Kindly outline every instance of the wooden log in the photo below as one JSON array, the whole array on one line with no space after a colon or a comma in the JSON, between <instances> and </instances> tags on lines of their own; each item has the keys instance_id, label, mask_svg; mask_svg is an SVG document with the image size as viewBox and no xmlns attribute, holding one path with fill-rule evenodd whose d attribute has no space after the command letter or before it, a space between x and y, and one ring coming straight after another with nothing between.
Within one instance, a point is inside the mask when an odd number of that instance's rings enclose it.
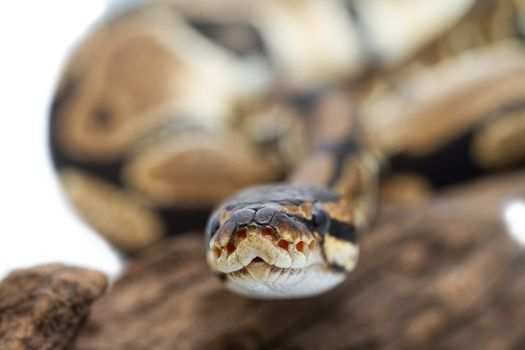
<instances>
[{"instance_id":1,"label":"wooden log","mask_svg":"<svg viewBox=\"0 0 525 350\"><path fill-rule=\"evenodd\" d=\"M23 349L56 350L71 348L78 331L85 322L91 303L104 292L107 286L107 279L103 273L95 271L56 264L50 264L28 269L12 271L0 284L0 349L13 350Z\"/></svg>"},{"instance_id":2,"label":"wooden log","mask_svg":"<svg viewBox=\"0 0 525 350\"><path fill-rule=\"evenodd\" d=\"M502 209L509 199L519 196L525 197L525 172L479 181L445 192L433 199L415 206L382 207L374 230L362 238L362 258L356 270L343 285L322 296L302 300L272 301L251 300L228 292L219 280L212 275L205 263L202 239L199 234L189 234L164 241L150 249L131 263L126 273L109 294L94 304L91 320L79 338L78 349L384 349L525 349L525 254L523 248L509 235L502 219Z\"/></svg>"}]
</instances>

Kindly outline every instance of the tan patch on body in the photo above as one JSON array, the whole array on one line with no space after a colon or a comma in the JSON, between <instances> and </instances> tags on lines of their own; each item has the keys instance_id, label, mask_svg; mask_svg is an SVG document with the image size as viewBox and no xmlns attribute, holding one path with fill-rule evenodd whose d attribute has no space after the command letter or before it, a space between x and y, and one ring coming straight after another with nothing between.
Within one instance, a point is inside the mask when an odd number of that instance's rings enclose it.
<instances>
[{"instance_id":1,"label":"tan patch on body","mask_svg":"<svg viewBox=\"0 0 525 350\"><path fill-rule=\"evenodd\" d=\"M368 227L375 213L377 204L378 180L379 164L377 159L369 152L364 151L351 158L345 165L341 175L334 188L342 199L336 204L327 203L330 212L334 213L335 217L342 221L354 224L359 231Z\"/></svg>"},{"instance_id":2,"label":"tan patch on body","mask_svg":"<svg viewBox=\"0 0 525 350\"><path fill-rule=\"evenodd\" d=\"M363 53L360 47L357 31L350 17L346 13L344 6L341 2L332 0L319 1L315 0L266 0L256 2L253 13L256 22L260 27L273 59L279 70L285 74L290 84L297 86L303 86L307 83L339 79L353 74L360 70L363 64Z\"/></svg>"},{"instance_id":3,"label":"tan patch on body","mask_svg":"<svg viewBox=\"0 0 525 350\"><path fill-rule=\"evenodd\" d=\"M505 40L516 36L516 28L517 30L515 0L499 0L497 1L477 1L463 18L436 38L419 53L412 58L412 61L419 62L426 64L433 64L448 58L452 55L477 47L488 46L492 43Z\"/></svg>"},{"instance_id":4,"label":"tan patch on body","mask_svg":"<svg viewBox=\"0 0 525 350\"><path fill-rule=\"evenodd\" d=\"M313 138L315 143L324 143L337 144L351 137L353 129L356 127L355 123L355 106L348 93L343 92L340 90L335 90L327 93L320 101L313 112L314 114Z\"/></svg>"},{"instance_id":5,"label":"tan patch on body","mask_svg":"<svg viewBox=\"0 0 525 350\"><path fill-rule=\"evenodd\" d=\"M472 146L472 152L474 157L481 166L488 168L496 168L510 166L525 161L525 109L520 109L519 111L511 112L510 115L499 116L494 120L490 121L474 136L474 140Z\"/></svg>"},{"instance_id":6,"label":"tan patch on body","mask_svg":"<svg viewBox=\"0 0 525 350\"><path fill-rule=\"evenodd\" d=\"M100 36L101 42L91 51L83 53L90 58L81 73L70 72L72 79L77 79L75 90L71 98L56 117L56 138L63 151L77 159L102 161L114 159L123 153L127 147L146 132L162 124L170 108L168 106L181 88L179 84L186 74L180 61L150 33L143 28L135 27L129 28L129 32L120 33L128 27L120 28L108 28L107 38Z\"/></svg>"},{"instance_id":7,"label":"tan patch on body","mask_svg":"<svg viewBox=\"0 0 525 350\"><path fill-rule=\"evenodd\" d=\"M181 118L190 118L197 123L214 129L234 117L234 106L241 100L260 92L270 80L270 73L260 65L252 64L232 55L194 31L170 4L151 4L110 21L89 37L73 57L62 78L61 89L68 87L67 81L73 81L72 92L62 102L54 124L56 137L59 148L70 157L95 162L114 161L124 154L129 147L150 132ZM58 95L67 95L68 91L59 90Z\"/></svg>"},{"instance_id":8,"label":"tan patch on body","mask_svg":"<svg viewBox=\"0 0 525 350\"><path fill-rule=\"evenodd\" d=\"M87 222L119 249L128 252L132 252L144 247L158 240L163 234L163 225L160 219L153 211L141 204L136 197L119 189L113 185L79 170L68 169L60 171L60 179L73 205Z\"/></svg>"},{"instance_id":9,"label":"tan patch on body","mask_svg":"<svg viewBox=\"0 0 525 350\"><path fill-rule=\"evenodd\" d=\"M270 181L277 179L280 174L280 168L275 164L266 160L255 151L250 143L239 135L231 134L210 134L194 132L187 132L167 140L156 143L137 151L127 162L123 172L124 179L130 186L151 198L157 204L163 206L176 205L180 207L211 207L227 196L247 186Z\"/></svg>"},{"instance_id":10,"label":"tan patch on body","mask_svg":"<svg viewBox=\"0 0 525 350\"><path fill-rule=\"evenodd\" d=\"M416 174L401 174L399 175L389 176L380 183L380 194L381 202L393 202L399 204L416 204L430 198L432 191L432 186L429 181L420 175Z\"/></svg>"},{"instance_id":11,"label":"tan patch on body","mask_svg":"<svg viewBox=\"0 0 525 350\"><path fill-rule=\"evenodd\" d=\"M352 210L352 206L345 198L337 202L331 202L323 203L324 208L326 209L330 217L331 218L342 222L349 223L353 223L354 219L354 210Z\"/></svg>"},{"instance_id":12,"label":"tan patch on body","mask_svg":"<svg viewBox=\"0 0 525 350\"><path fill-rule=\"evenodd\" d=\"M426 69L404 79L399 83L395 93L377 94L367 101L365 107L365 121L369 135L373 135L374 141L380 148L388 153L405 152L413 156L422 156L445 144L467 130L497 108L524 98L525 84L525 51L516 47L502 45L495 48L470 52L436 66Z\"/></svg>"},{"instance_id":13,"label":"tan patch on body","mask_svg":"<svg viewBox=\"0 0 525 350\"><path fill-rule=\"evenodd\" d=\"M323 185L329 182L333 175L335 168L335 160L331 154L323 153L319 152L308 156L300 167L292 176L289 181L293 183L305 183Z\"/></svg>"}]
</instances>

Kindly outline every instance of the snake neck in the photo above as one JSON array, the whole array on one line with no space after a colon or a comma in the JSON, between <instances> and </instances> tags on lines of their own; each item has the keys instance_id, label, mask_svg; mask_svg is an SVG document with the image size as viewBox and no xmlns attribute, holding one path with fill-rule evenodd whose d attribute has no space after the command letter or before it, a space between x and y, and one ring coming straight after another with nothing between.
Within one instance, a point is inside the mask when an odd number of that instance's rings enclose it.
<instances>
[{"instance_id":1,"label":"snake neck","mask_svg":"<svg viewBox=\"0 0 525 350\"><path fill-rule=\"evenodd\" d=\"M347 89L341 88L330 88L317 96L310 116L309 131L311 135L312 142L309 154L303 163L289 178L291 184L309 184L328 188L338 196L338 200L334 205L330 205L326 208L332 216L355 226L357 230L361 232L367 229L375 213L377 198L378 179L381 166L381 156L368 142L361 129L355 106Z\"/></svg>"}]
</instances>

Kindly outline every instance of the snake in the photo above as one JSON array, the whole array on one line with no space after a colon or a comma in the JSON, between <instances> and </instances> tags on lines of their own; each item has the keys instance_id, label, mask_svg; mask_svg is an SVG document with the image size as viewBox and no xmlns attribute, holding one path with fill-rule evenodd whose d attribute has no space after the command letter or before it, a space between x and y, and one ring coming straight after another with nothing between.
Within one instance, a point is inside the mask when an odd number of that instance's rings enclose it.
<instances>
[{"instance_id":1,"label":"snake","mask_svg":"<svg viewBox=\"0 0 525 350\"><path fill-rule=\"evenodd\" d=\"M166 236L193 230L204 231L205 257L212 271L224 281L228 289L245 296L264 299L302 298L318 295L338 286L356 266L360 255L358 240L371 229L380 199L386 196L417 202L435 190L490 172L521 166L525 160L525 50L522 45L525 6L521 1L477 2L455 9L452 14L414 33L401 50L377 35L379 13L401 14L409 9L392 1L322 0L268 0L188 1L155 1L109 15L92 29L71 54L59 80L50 113L50 145L53 161L66 195L81 217L123 253L134 256Z\"/></svg>"}]
</instances>

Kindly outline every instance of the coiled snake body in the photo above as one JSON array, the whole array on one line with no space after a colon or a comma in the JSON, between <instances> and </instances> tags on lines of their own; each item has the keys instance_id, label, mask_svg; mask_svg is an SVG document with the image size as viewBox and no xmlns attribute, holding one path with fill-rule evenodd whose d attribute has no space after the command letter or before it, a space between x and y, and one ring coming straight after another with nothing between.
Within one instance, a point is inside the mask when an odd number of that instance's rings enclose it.
<instances>
[{"instance_id":1,"label":"coiled snake body","mask_svg":"<svg viewBox=\"0 0 525 350\"><path fill-rule=\"evenodd\" d=\"M229 288L239 293L262 298L302 297L318 294L339 284L355 266L358 258L357 238L369 228L375 208L380 171L387 164L392 173L409 177L419 190L461 181L488 170L518 165L525 159L525 82L525 55L518 43L478 49L453 58L448 45L453 37L456 52L488 44L468 39L458 46L458 36L473 35L458 24L418 53L407 52L394 69L384 69L391 61L367 31L366 5L358 1L230 1L220 3L159 2L139 8L106 21L74 52L58 86L51 113L51 141L54 160L68 196L84 218L117 247L131 254L167 235L203 225L203 216L215 206L206 228L206 257L213 270L225 279ZM493 16L488 23L499 24L483 39L492 42L518 38L520 18L500 24ZM486 8L475 7L460 23L470 23L496 12L500 14L519 7L511 0ZM394 191L402 184L393 180Z\"/></svg>"}]
</instances>

